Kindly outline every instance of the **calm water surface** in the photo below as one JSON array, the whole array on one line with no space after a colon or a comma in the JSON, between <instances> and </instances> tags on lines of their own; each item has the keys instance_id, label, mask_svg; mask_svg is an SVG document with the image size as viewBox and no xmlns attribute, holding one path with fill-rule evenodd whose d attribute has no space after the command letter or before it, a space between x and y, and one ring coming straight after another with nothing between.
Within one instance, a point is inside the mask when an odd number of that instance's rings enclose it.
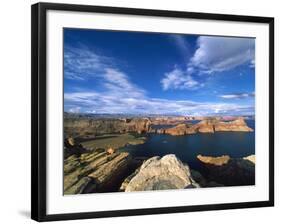
<instances>
[{"instance_id":1,"label":"calm water surface","mask_svg":"<svg viewBox=\"0 0 281 224\"><path fill-rule=\"evenodd\" d=\"M234 158L237 158L247 156L251 154L255 154L255 132L217 132L213 134L205 133L199 133L191 135L179 136L174 136L158 134L151 134L147 137L147 141L143 145L127 146L121 150L130 152L133 156L142 157L163 156L167 154L174 154L184 162L189 164L190 167L202 171L202 167L196 157L199 154L210 156L215 156L228 155ZM255 120L247 120L248 127L255 129Z\"/></svg>"}]
</instances>

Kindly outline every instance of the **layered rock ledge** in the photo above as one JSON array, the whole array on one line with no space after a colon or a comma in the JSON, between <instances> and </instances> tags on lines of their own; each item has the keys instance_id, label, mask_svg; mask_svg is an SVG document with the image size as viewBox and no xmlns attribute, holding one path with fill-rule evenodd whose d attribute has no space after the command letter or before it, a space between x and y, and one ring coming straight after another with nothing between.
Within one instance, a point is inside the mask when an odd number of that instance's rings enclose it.
<instances>
[{"instance_id":1,"label":"layered rock ledge","mask_svg":"<svg viewBox=\"0 0 281 224\"><path fill-rule=\"evenodd\" d=\"M129 154L124 152L122 153L115 152L111 154L108 153L103 150L97 150L94 152L84 153L79 156L77 155L73 155L64 160L64 194L79 194L83 193L104 192L117 191L123 180L127 177L130 170L135 169L133 160Z\"/></svg>"}]
</instances>

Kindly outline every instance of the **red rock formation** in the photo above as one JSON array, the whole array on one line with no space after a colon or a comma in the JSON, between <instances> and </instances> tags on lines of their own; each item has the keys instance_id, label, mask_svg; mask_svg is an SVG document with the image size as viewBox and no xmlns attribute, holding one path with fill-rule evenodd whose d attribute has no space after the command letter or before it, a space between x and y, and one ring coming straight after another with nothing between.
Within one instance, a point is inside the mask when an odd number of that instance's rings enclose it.
<instances>
[{"instance_id":1,"label":"red rock formation","mask_svg":"<svg viewBox=\"0 0 281 224\"><path fill-rule=\"evenodd\" d=\"M254 130L247 126L247 125L243 118L239 118L233 121L225 122L219 122L215 124L215 131L238 131L247 132L251 132Z\"/></svg>"},{"instance_id":2,"label":"red rock formation","mask_svg":"<svg viewBox=\"0 0 281 224\"><path fill-rule=\"evenodd\" d=\"M214 124L213 126L214 121L212 120L203 120L196 124L191 127L194 131L202 133L214 133Z\"/></svg>"},{"instance_id":3,"label":"red rock formation","mask_svg":"<svg viewBox=\"0 0 281 224\"><path fill-rule=\"evenodd\" d=\"M175 135L183 135L195 133L191 128L190 130L190 126L186 124L180 124L176 126L171 128L166 129L164 133L166 134Z\"/></svg>"}]
</instances>

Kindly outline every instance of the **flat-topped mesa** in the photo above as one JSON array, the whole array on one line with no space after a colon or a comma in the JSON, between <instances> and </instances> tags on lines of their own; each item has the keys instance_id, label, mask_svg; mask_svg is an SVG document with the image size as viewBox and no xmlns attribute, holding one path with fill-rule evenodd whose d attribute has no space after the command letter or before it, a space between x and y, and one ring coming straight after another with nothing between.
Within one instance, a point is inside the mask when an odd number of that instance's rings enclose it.
<instances>
[{"instance_id":1,"label":"flat-topped mesa","mask_svg":"<svg viewBox=\"0 0 281 224\"><path fill-rule=\"evenodd\" d=\"M231 121L224 122L226 121L220 121L216 119L205 120L201 121L193 126L192 128L196 129L198 132L205 133L212 133L220 131L234 131L251 132L254 130L249 127L248 127L246 123L243 118L240 117L235 120Z\"/></svg>"},{"instance_id":2,"label":"flat-topped mesa","mask_svg":"<svg viewBox=\"0 0 281 224\"><path fill-rule=\"evenodd\" d=\"M209 119L203 120L193 125L183 124L179 124L176 126L171 128L165 129L160 130L162 131L156 131L156 133L175 135L182 135L198 133L212 133L220 131L232 131L251 132L254 130L247 126L247 125L243 118L238 118L235 120L226 122L215 119Z\"/></svg>"},{"instance_id":3,"label":"flat-topped mesa","mask_svg":"<svg viewBox=\"0 0 281 224\"><path fill-rule=\"evenodd\" d=\"M246 123L243 118L240 117L235 120L227 122L222 122L222 121L215 124L214 129L215 127L215 131L235 131L248 132L252 132L253 130L252 128L248 127Z\"/></svg>"}]
</instances>

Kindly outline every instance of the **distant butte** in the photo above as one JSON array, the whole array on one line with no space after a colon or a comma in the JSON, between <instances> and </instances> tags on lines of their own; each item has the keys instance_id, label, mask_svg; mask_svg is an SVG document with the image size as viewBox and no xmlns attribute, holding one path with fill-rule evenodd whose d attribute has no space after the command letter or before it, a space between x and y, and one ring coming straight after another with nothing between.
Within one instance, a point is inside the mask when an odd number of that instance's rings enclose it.
<instances>
[{"instance_id":1,"label":"distant butte","mask_svg":"<svg viewBox=\"0 0 281 224\"><path fill-rule=\"evenodd\" d=\"M246 123L243 118L237 118L236 120L230 121L222 121L215 119L211 119L203 120L196 124L192 125L180 124L174 127L162 130L162 133L173 135L182 135L198 133L204 133L225 132L252 132L253 130L252 128L248 127Z\"/></svg>"}]
</instances>

